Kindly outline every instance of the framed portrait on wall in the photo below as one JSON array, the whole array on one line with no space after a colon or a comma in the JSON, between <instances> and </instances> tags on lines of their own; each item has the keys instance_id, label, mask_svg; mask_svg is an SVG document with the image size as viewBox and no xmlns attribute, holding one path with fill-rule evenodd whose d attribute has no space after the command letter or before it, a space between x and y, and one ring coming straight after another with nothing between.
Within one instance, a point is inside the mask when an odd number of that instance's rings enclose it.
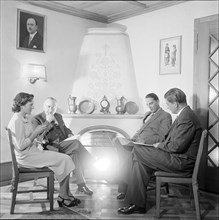
<instances>
[{"instance_id":1,"label":"framed portrait on wall","mask_svg":"<svg viewBox=\"0 0 219 220\"><path fill-rule=\"evenodd\" d=\"M181 72L181 36L178 36L174 37L163 39L160 40L160 67L160 75L175 74L180 74Z\"/></svg>"},{"instance_id":2,"label":"framed portrait on wall","mask_svg":"<svg viewBox=\"0 0 219 220\"><path fill-rule=\"evenodd\" d=\"M21 49L26 50L40 52L45 52L45 45L46 39L45 41L46 36L45 32L46 26L46 16L40 14L22 10L18 9L17 12L17 49Z\"/></svg>"}]
</instances>

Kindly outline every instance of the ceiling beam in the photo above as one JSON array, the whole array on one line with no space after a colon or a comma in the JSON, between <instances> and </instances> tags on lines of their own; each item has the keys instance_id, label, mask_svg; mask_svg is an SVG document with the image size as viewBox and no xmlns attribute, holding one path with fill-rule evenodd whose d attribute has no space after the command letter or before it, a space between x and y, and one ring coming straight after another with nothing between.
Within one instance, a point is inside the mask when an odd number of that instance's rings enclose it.
<instances>
[{"instance_id":1,"label":"ceiling beam","mask_svg":"<svg viewBox=\"0 0 219 220\"><path fill-rule=\"evenodd\" d=\"M108 17L108 23L110 23L125 19L147 13L157 10L172 6L179 4L184 3L187 1L185 0L181 0L179 1L159 1L159 3L151 5L150 7L146 7L145 9L128 11L121 13L117 13L119 14Z\"/></svg>"},{"instance_id":2,"label":"ceiling beam","mask_svg":"<svg viewBox=\"0 0 219 220\"><path fill-rule=\"evenodd\" d=\"M92 20L104 23L108 23L108 18L105 16L95 13L81 9L77 9L77 8L64 5L60 3L47 0L42 1L38 0L29 1L25 0L19 0L30 4L44 8L55 11L67 14L74 16L79 17L86 19Z\"/></svg>"},{"instance_id":3,"label":"ceiling beam","mask_svg":"<svg viewBox=\"0 0 219 220\"><path fill-rule=\"evenodd\" d=\"M146 3L145 4L140 2L136 0L132 0L130 1L126 1L127 3L137 6L141 8L147 8L148 7Z\"/></svg>"},{"instance_id":4,"label":"ceiling beam","mask_svg":"<svg viewBox=\"0 0 219 220\"><path fill-rule=\"evenodd\" d=\"M110 16L105 16L97 13L91 12L88 10L79 9L79 8L67 5L61 4L62 0L57 1L47 0L17 0L37 6L51 10L59 12L86 19L93 20L99 22L108 24L114 22L136 16L146 13L147 13L167 7L186 2L188 0L168 1L155 1L156 3L146 5L146 4L142 3L139 1L134 0L124 1L125 2L134 6L122 11L121 10L114 14ZM100 1L99 3L103 2L107 2L105 1Z\"/></svg>"}]
</instances>

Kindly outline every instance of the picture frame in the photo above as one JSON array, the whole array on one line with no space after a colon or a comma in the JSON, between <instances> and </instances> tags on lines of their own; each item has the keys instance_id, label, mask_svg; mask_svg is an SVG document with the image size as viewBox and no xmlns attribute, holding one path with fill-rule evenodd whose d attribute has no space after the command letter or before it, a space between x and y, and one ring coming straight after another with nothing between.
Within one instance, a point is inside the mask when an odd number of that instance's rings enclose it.
<instances>
[{"instance_id":1,"label":"picture frame","mask_svg":"<svg viewBox=\"0 0 219 220\"><path fill-rule=\"evenodd\" d=\"M160 40L160 55L159 74L161 75L176 74L180 74L181 72L181 46L182 36L175 36L177 37L172 37Z\"/></svg>"},{"instance_id":2,"label":"picture frame","mask_svg":"<svg viewBox=\"0 0 219 220\"><path fill-rule=\"evenodd\" d=\"M45 52L46 34L46 16L34 12L24 11L26 10L17 9L17 49L19 49L38 52ZM30 38L30 33L34 32L36 29L37 33L32 37L32 41Z\"/></svg>"}]
</instances>

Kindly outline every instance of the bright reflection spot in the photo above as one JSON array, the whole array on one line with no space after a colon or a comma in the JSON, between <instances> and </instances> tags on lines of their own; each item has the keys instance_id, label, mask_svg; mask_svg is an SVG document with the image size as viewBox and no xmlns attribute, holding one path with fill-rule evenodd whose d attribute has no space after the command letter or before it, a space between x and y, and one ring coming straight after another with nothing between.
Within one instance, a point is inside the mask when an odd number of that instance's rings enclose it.
<instances>
[{"instance_id":1,"label":"bright reflection spot","mask_svg":"<svg viewBox=\"0 0 219 220\"><path fill-rule=\"evenodd\" d=\"M109 168L110 164L110 160L106 158L102 158L98 160L97 160L94 165L95 168L100 171L107 171Z\"/></svg>"},{"instance_id":2,"label":"bright reflection spot","mask_svg":"<svg viewBox=\"0 0 219 220\"><path fill-rule=\"evenodd\" d=\"M104 147L88 147L86 148L91 154L95 160L95 161L92 166L88 167L90 168L84 170L86 178L94 180L101 180L112 181L116 181L118 177L119 171L119 165L118 156L116 150L112 147L105 147L109 145L106 145L105 143Z\"/></svg>"}]
</instances>

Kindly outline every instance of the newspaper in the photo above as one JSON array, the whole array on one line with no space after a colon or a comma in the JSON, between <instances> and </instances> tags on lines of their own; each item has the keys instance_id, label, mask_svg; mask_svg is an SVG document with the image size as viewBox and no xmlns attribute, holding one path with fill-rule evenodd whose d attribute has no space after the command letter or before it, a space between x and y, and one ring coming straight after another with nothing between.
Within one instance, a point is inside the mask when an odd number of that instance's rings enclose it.
<instances>
[{"instance_id":1,"label":"newspaper","mask_svg":"<svg viewBox=\"0 0 219 220\"><path fill-rule=\"evenodd\" d=\"M118 137L118 139L121 145L126 145L130 143L132 143L136 145L141 145L150 147L154 147L154 145L143 143L132 141L131 139L127 139L122 137Z\"/></svg>"}]
</instances>

